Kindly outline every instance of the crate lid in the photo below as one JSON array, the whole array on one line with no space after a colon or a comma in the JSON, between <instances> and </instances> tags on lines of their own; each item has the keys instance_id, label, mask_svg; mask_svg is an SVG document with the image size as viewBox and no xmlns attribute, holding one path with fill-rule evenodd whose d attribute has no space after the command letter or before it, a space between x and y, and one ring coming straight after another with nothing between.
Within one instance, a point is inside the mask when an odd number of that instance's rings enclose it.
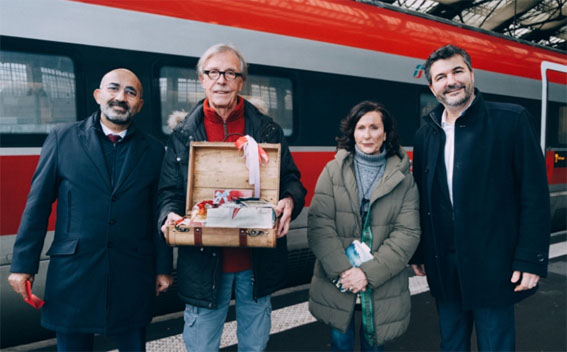
<instances>
[{"instance_id":1,"label":"crate lid","mask_svg":"<svg viewBox=\"0 0 567 352\"><path fill-rule=\"evenodd\" d=\"M233 142L191 142L190 147L186 206L187 204L186 214L190 214L192 207L198 202L205 200L213 200L215 190L254 190L254 185L249 184L249 173L243 153L236 148ZM279 199L280 168L281 148L280 144L258 143L268 154L269 163L260 165L260 197L276 205Z\"/></svg>"}]
</instances>

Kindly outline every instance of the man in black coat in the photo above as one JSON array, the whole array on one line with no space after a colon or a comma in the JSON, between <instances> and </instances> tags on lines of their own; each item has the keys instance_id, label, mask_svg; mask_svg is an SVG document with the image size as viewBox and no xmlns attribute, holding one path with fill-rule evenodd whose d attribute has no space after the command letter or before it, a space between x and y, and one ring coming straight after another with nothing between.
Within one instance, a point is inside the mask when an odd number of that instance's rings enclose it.
<instances>
[{"instance_id":1,"label":"man in black coat","mask_svg":"<svg viewBox=\"0 0 567 352\"><path fill-rule=\"evenodd\" d=\"M474 323L479 350L510 351L515 349L514 303L534 293L539 279L547 274L550 222L549 194L543 155L530 122L531 117L525 109L517 105L484 101L482 94L474 87L474 76L469 55L463 50L452 45L447 45L435 51L426 61L425 70L430 89L440 103L425 119L425 124L417 132L414 147L413 172L420 191L420 204L422 235L421 243L411 262L416 275L426 275L432 294L436 299L441 331L441 349L445 351L470 351L470 338Z\"/></svg>"},{"instance_id":2,"label":"man in black coat","mask_svg":"<svg viewBox=\"0 0 567 352\"><path fill-rule=\"evenodd\" d=\"M47 253L50 257L41 322L44 327L56 332L59 351L93 350L93 333L111 336L120 350L145 351L145 328L152 318L151 306L154 294L165 291L171 283L172 253L155 227L155 196L164 149L162 145L136 128L132 121L143 105L141 83L130 70L116 69L106 74L93 95L101 109L85 120L59 127L49 134L43 146L15 243L9 281L13 289L26 299L25 281L32 281L37 271L52 204L57 199L57 220L53 243Z\"/></svg>"}]
</instances>

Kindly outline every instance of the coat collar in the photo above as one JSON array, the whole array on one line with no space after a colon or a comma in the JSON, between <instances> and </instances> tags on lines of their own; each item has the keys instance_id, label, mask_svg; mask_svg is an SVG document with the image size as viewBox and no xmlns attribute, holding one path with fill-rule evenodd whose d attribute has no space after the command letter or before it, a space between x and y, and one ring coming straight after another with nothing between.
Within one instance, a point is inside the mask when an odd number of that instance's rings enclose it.
<instances>
[{"instance_id":1,"label":"coat collar","mask_svg":"<svg viewBox=\"0 0 567 352\"><path fill-rule=\"evenodd\" d=\"M476 87L474 90L475 98L472 103L464 113L463 115L458 118L456 123L460 125L468 125L473 123L480 118L481 114L485 107L483 95L481 93ZM432 124L433 126L441 128L441 119L444 109L445 109L443 105L439 103L429 114L423 117L427 123Z\"/></svg>"},{"instance_id":2,"label":"coat collar","mask_svg":"<svg viewBox=\"0 0 567 352\"><path fill-rule=\"evenodd\" d=\"M403 148L401 148L402 158L395 155L388 157L386 163L386 167L383 176L377 184L372 193L370 201L371 204L378 199L389 193L400 183L401 183L409 172L410 165L409 158ZM351 152L343 149L339 149L335 156L335 160L341 165L342 174L345 186L348 192L356 212L360 212L359 206L358 191L354 169L354 158Z\"/></svg>"},{"instance_id":3,"label":"coat collar","mask_svg":"<svg viewBox=\"0 0 567 352\"><path fill-rule=\"evenodd\" d=\"M130 127L126 136L126 143L130 143L130 145L127 149L127 154L120 174L113 191L115 193L119 191L126 181L133 173L136 168L144 159L144 155L149 147L150 145L149 137L142 133L138 132L134 134L134 127L133 123Z\"/></svg>"},{"instance_id":4,"label":"coat collar","mask_svg":"<svg viewBox=\"0 0 567 352\"><path fill-rule=\"evenodd\" d=\"M99 112L95 112L88 118L78 125L78 135L81 142L81 146L86 155L95 166L95 168L100 177L109 189L111 187L110 178L109 180L108 172L104 158L102 148L97 133L101 129L99 125L100 121Z\"/></svg>"},{"instance_id":5,"label":"coat collar","mask_svg":"<svg viewBox=\"0 0 567 352\"><path fill-rule=\"evenodd\" d=\"M187 148L192 140L201 141L206 141L206 134L203 121L204 117L203 107L204 99L203 99L188 113L183 122L182 122L175 128L174 133L178 133L182 135L186 141ZM263 121L271 121L271 118L262 114L256 107L245 99L241 98L244 102L245 130L245 134L253 136L258 136L264 126ZM265 118L263 119L257 118L261 115Z\"/></svg>"},{"instance_id":6,"label":"coat collar","mask_svg":"<svg viewBox=\"0 0 567 352\"><path fill-rule=\"evenodd\" d=\"M81 146L87 156L93 163L98 174L109 189L112 187L99 138L98 133L102 133L100 125L100 111L97 111L79 124L78 129L79 140L81 141ZM117 192L124 182L142 159L145 152L149 145L148 137L136 131L136 128L133 123L128 129L127 135L125 137L131 145L128 149L126 158L122 170L114 187L113 193Z\"/></svg>"}]
</instances>

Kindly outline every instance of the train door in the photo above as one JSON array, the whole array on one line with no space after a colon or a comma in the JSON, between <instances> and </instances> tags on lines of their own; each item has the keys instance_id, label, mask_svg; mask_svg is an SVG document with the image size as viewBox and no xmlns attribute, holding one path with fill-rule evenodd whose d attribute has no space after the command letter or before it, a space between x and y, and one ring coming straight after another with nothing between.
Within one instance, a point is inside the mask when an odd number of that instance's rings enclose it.
<instances>
[{"instance_id":1,"label":"train door","mask_svg":"<svg viewBox=\"0 0 567 352\"><path fill-rule=\"evenodd\" d=\"M552 231L561 231L567 228L567 135L567 87L563 84L550 83L547 75L562 75L562 79L566 80L567 66L551 62L543 61L541 64L542 89L541 120L541 128L540 141L541 147L545 154L546 162L546 166L550 191L552 215Z\"/></svg>"}]
</instances>

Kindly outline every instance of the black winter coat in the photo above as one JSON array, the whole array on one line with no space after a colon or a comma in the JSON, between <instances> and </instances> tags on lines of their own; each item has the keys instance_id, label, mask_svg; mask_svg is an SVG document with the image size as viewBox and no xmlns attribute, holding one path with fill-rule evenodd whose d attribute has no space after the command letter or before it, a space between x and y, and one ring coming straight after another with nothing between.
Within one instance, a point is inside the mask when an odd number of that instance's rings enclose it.
<instances>
[{"instance_id":1,"label":"black winter coat","mask_svg":"<svg viewBox=\"0 0 567 352\"><path fill-rule=\"evenodd\" d=\"M156 274L171 274L173 253L155 227L155 205L157 186L164 147L156 140L146 135L132 125L124 139L116 148L126 148L123 169L115 183L111 183L101 145L100 113L96 113L86 120L57 128L49 134L43 146L14 247L11 272L33 274L37 273L52 203L57 199L57 218L53 243L46 254L50 256L41 321L42 326L55 331L64 332L114 334L146 326L151 320Z\"/></svg>"},{"instance_id":2,"label":"black winter coat","mask_svg":"<svg viewBox=\"0 0 567 352\"><path fill-rule=\"evenodd\" d=\"M512 304L535 292L536 288L518 293L513 292L515 285L509 282L514 270L545 276L547 272L550 226L550 203L544 158L531 125L529 112L517 105L486 102L476 89L476 97L473 103L456 122L453 179L453 209L456 255L462 303L465 308L472 308ZM426 124L417 131L414 146L413 172L420 192L420 205L422 236L420 246L411 262L415 264L425 264L427 279L432 293L435 297L448 299L444 285L447 277L444 252L438 242L440 238L432 214L432 186L440 149L444 149L445 135L441 127L441 117L444 108L440 104L433 112L424 117Z\"/></svg>"},{"instance_id":3,"label":"black winter coat","mask_svg":"<svg viewBox=\"0 0 567 352\"><path fill-rule=\"evenodd\" d=\"M163 164L158 191L158 228L162 225L170 212L183 215L186 210L187 175L188 171L189 147L191 141L206 141L206 135L203 121L204 115L201 101L171 134ZM177 272L179 287L179 295L184 302L201 307L216 308L216 298L222 272L220 247L179 246ZM259 143L281 143L280 199L290 195L294 201L293 220L303 209L306 191L300 181L300 174L292 158L282 130L272 119L262 114L251 104L245 101L245 134L252 136ZM251 248L254 286L253 293L255 299L271 294L282 287L285 279L287 263L287 239L284 237L277 240L276 248Z\"/></svg>"}]
</instances>

